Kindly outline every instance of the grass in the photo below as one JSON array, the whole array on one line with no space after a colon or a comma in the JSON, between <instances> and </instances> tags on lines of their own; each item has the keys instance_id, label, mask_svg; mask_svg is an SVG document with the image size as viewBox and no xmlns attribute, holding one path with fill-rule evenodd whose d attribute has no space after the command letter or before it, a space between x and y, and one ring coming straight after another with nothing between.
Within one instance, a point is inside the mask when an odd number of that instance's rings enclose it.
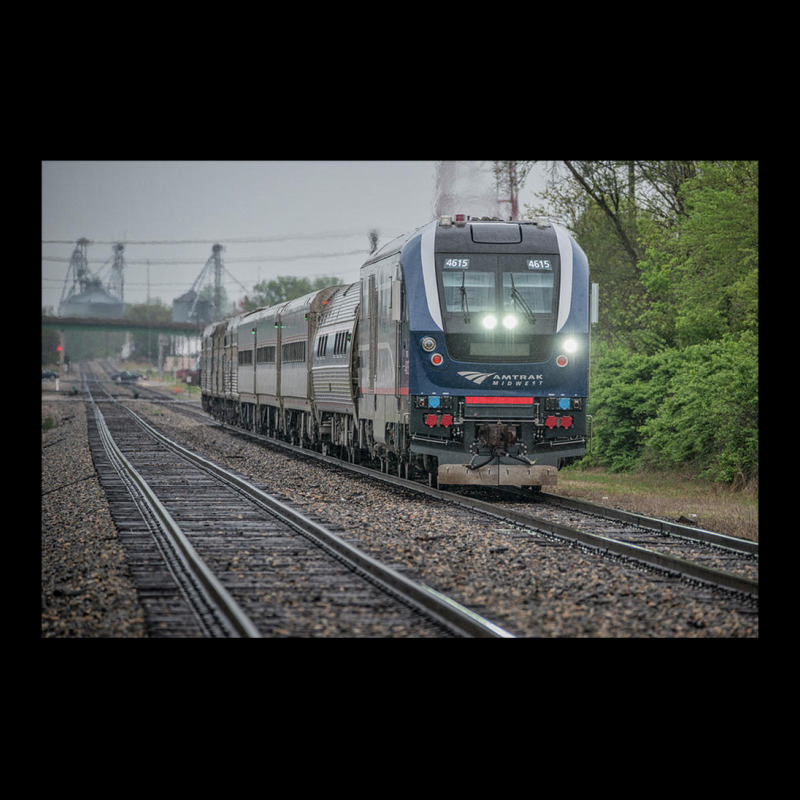
<instances>
[{"instance_id":1,"label":"grass","mask_svg":"<svg viewBox=\"0 0 800 800\"><path fill-rule=\"evenodd\" d=\"M173 395L180 396L185 400L199 400L201 395L201 387L197 385L186 384L180 381L169 380L164 382L163 387L166 391L171 392Z\"/></svg>"},{"instance_id":2,"label":"grass","mask_svg":"<svg viewBox=\"0 0 800 800\"><path fill-rule=\"evenodd\" d=\"M560 471L558 485L554 493L567 497L574 497L655 517L675 521L682 517L696 523L699 527L758 542L758 484L735 490L720 484L713 484L692 476L648 471L625 473L612 473L599 469L566 468Z\"/></svg>"}]
</instances>

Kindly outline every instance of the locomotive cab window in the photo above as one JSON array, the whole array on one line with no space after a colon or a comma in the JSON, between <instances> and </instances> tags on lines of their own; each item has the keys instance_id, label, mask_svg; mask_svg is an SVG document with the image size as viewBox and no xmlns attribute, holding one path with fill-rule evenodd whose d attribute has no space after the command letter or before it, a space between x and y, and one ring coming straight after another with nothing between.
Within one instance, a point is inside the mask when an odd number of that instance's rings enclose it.
<instances>
[{"instance_id":1,"label":"locomotive cab window","mask_svg":"<svg viewBox=\"0 0 800 800\"><path fill-rule=\"evenodd\" d=\"M501 254L472 253L466 254L441 254L437 255L437 270L447 346L451 356L456 360L477 361L540 361L549 357L557 313L559 263L557 255Z\"/></svg>"}]
</instances>

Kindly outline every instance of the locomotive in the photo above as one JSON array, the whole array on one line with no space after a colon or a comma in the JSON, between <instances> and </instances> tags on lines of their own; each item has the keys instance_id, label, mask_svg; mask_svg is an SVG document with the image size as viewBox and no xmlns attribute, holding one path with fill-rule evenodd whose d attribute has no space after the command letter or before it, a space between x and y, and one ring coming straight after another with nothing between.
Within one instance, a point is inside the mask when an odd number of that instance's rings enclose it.
<instances>
[{"instance_id":1,"label":"locomotive","mask_svg":"<svg viewBox=\"0 0 800 800\"><path fill-rule=\"evenodd\" d=\"M435 220L384 245L362 265L358 282L332 287L207 326L202 335L201 380L203 409L220 421L359 463L368 461L405 477L427 475L430 484L508 485L538 487L556 485L558 469L581 458L586 450L590 331L597 291L590 291L589 264L583 251L566 230L545 220L500 220L454 215Z\"/></svg>"}]
</instances>

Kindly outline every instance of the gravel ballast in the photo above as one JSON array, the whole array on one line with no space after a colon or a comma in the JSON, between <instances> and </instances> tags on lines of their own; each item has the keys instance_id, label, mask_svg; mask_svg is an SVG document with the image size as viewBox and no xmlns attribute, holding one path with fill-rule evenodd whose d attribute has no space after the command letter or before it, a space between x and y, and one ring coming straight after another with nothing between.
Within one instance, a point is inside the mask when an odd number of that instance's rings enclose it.
<instances>
[{"instance_id":1,"label":"gravel ballast","mask_svg":"<svg viewBox=\"0 0 800 800\"><path fill-rule=\"evenodd\" d=\"M708 591L707 598L685 601L680 584L657 580L614 561L549 543L532 548L531 536L497 520L478 520L462 511L337 470L309 464L167 409L166 405L138 401L135 409L185 445L264 485L268 491L298 504L312 516L347 530L349 537L366 547L371 554L411 573L465 605L490 614L491 619L517 636L552 638L758 638L758 609L739 608ZM96 479L87 443L84 404L43 397L43 414L56 420L56 427L43 431L42 600L42 636L47 637L146 637L143 619L101 487Z\"/></svg>"},{"instance_id":2,"label":"gravel ballast","mask_svg":"<svg viewBox=\"0 0 800 800\"><path fill-rule=\"evenodd\" d=\"M142 638L146 636L145 619L126 565L124 553L91 457L88 441L85 404L80 400L60 399L53 392L50 397L42 396L42 446L41 555L42 605L41 634L43 638Z\"/></svg>"}]
</instances>

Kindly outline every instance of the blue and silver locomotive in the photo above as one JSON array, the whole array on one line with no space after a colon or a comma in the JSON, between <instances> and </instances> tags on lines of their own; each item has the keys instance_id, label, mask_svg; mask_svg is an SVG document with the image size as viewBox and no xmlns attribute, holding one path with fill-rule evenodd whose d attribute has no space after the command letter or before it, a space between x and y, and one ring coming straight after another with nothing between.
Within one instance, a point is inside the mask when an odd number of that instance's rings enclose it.
<instances>
[{"instance_id":1,"label":"blue and silver locomotive","mask_svg":"<svg viewBox=\"0 0 800 800\"><path fill-rule=\"evenodd\" d=\"M559 468L582 457L586 447L590 317L589 267L584 253L566 230L547 222L479 220L459 215L434 221L385 245L363 264L358 282L325 290L207 327L203 337L202 387L204 408L224 421L356 461L379 461L382 469L405 475L425 473L434 484L554 486Z\"/></svg>"}]
</instances>

